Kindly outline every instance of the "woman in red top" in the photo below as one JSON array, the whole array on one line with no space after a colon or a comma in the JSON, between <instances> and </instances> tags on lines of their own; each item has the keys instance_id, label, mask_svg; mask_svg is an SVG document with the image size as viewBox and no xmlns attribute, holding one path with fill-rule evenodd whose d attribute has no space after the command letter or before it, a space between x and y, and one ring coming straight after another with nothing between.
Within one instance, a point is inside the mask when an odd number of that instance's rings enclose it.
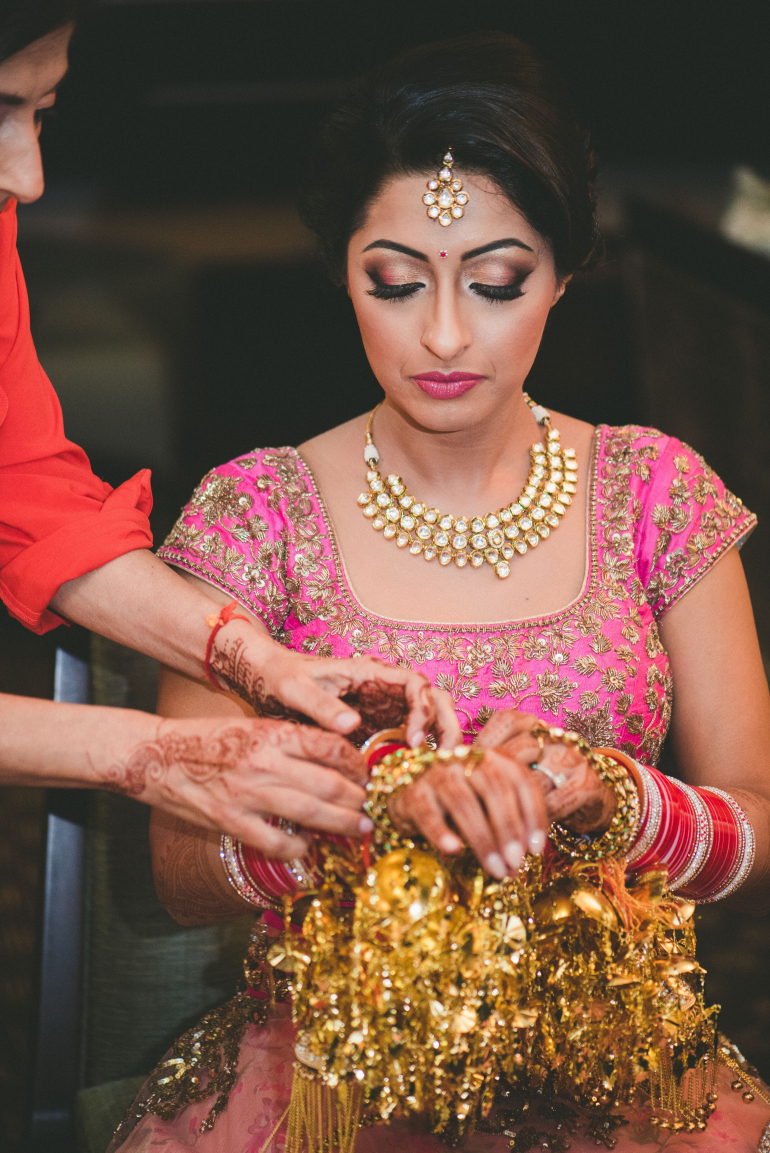
<instances>
[{"instance_id":1,"label":"woman in red top","mask_svg":"<svg viewBox=\"0 0 770 1153\"><path fill-rule=\"evenodd\" d=\"M16 249L16 202L34 202L44 189L38 141L41 111L55 103L56 88L64 76L73 22L88 0L17 0L0 20L0 596L13 616L40 634L69 619L151 655L195 680L204 680L207 646L222 606L181 579L150 552L150 473L145 469L114 490L93 474L84 451L65 437L59 401L36 356L30 331L27 295ZM363 683L377 682L379 694L405 694L410 706L409 734L416 743L429 725L437 725L453 743L459 734L451 705L420 675L365 658L352 661L326 660L289 652L272 640L265 629L237 616L218 629L210 650L210 667L228 689L255 707L262 718L228 721L194 718L169 721L137 712L64 705L0 694L0 783L113 788L209 828L222 828L275 855L296 857L297 841L264 820L273 815L335 832L354 834L369 826L361 814L363 768L352 746L340 736L358 728L361 715L339 698L356 693ZM263 718L284 708L302 713L331 732Z\"/></svg>"}]
</instances>

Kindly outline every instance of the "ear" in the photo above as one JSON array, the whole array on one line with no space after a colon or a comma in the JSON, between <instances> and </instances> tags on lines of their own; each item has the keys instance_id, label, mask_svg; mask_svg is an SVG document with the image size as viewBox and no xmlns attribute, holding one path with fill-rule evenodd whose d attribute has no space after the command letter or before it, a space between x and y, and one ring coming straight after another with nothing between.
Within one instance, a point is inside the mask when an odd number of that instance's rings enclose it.
<instances>
[{"instance_id":1,"label":"ear","mask_svg":"<svg viewBox=\"0 0 770 1153\"><path fill-rule=\"evenodd\" d=\"M570 274L558 282L557 281L557 286L551 306L552 307L560 300L572 278L572 274Z\"/></svg>"}]
</instances>

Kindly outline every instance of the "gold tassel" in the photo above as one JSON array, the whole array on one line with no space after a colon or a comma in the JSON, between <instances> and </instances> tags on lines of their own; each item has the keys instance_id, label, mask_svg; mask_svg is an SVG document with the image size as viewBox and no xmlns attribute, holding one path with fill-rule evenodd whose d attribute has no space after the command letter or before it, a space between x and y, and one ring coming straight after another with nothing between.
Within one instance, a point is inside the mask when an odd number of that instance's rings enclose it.
<instances>
[{"instance_id":1,"label":"gold tassel","mask_svg":"<svg viewBox=\"0 0 770 1153\"><path fill-rule=\"evenodd\" d=\"M696 1067L688 1070L679 1082L675 1076L669 1051L664 1049L660 1069L650 1074L649 1082L650 1102L652 1111L651 1124L664 1131L679 1132L683 1131L690 1132L706 1130L708 1117L715 1109L717 1064L713 1054L709 1054L700 1061Z\"/></svg>"},{"instance_id":2,"label":"gold tassel","mask_svg":"<svg viewBox=\"0 0 770 1153\"><path fill-rule=\"evenodd\" d=\"M360 1085L341 1082L335 1087L325 1085L318 1073L299 1062L295 1062L286 1141L285 1153L352 1153L361 1116L364 1094Z\"/></svg>"}]
</instances>

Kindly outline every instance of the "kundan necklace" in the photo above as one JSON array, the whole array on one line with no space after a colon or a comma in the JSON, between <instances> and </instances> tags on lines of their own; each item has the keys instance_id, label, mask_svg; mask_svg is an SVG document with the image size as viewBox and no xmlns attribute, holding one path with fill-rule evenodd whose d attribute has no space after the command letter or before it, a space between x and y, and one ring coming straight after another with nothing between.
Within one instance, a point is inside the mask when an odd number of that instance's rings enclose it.
<instances>
[{"instance_id":1,"label":"kundan necklace","mask_svg":"<svg viewBox=\"0 0 770 1153\"><path fill-rule=\"evenodd\" d=\"M380 404L372 411L367 422L364 457L369 467L366 476L369 489L357 498L363 514L386 539L394 539L397 546L430 561L437 557L441 565L481 567L485 562L493 566L498 577L505 578L510 574L510 562L515 554L524 555L557 528L577 490L577 465L575 449L561 449L559 431L551 427L549 413L524 393L525 399L537 421L545 430L544 442L530 446L531 467L525 486L517 499L497 512L478 517L453 517L418 501L408 493L401 477L392 473L383 479L376 465L380 457L372 438L372 422Z\"/></svg>"}]
</instances>

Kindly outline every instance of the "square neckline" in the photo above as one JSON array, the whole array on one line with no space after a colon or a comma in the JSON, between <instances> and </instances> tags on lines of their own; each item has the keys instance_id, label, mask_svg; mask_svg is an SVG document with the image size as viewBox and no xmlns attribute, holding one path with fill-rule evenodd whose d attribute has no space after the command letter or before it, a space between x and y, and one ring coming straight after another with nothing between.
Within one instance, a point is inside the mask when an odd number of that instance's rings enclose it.
<instances>
[{"instance_id":1,"label":"square neckline","mask_svg":"<svg viewBox=\"0 0 770 1153\"><path fill-rule=\"evenodd\" d=\"M569 615L593 593L598 569L596 553L596 503L601 442L608 425L598 425L592 434L591 451L588 473L589 477L589 504L586 531L586 560L583 580L579 593L568 605L554 612L537 616L495 621L455 623L425 622L386 617L366 608L356 594L348 574L332 520L312 469L296 448L289 448L306 475L319 507L320 514L331 548L338 588L353 609L359 614L373 622L404 630L426 632L486 632L504 628L511 631L559 620Z\"/></svg>"}]
</instances>

